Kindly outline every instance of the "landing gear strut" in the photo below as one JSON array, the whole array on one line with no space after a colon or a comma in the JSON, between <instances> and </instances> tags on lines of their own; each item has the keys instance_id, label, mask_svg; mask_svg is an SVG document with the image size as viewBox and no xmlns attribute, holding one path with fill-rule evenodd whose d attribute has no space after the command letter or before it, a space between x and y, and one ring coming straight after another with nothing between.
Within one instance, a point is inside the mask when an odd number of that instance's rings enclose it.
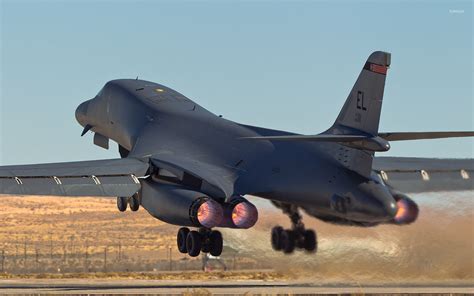
<instances>
[{"instance_id":1,"label":"landing gear strut","mask_svg":"<svg viewBox=\"0 0 474 296\"><path fill-rule=\"evenodd\" d=\"M317 240L316 233L310 229L306 229L302 221L302 216L300 215L296 206L283 204L276 204L283 212L291 218L292 225L291 229L284 229L280 226L277 226L272 229L271 236L271 241L273 249L277 251L283 251L283 253L288 254L292 253L296 249L303 249L309 252L316 252L317 248Z\"/></svg>"},{"instance_id":2,"label":"landing gear strut","mask_svg":"<svg viewBox=\"0 0 474 296\"><path fill-rule=\"evenodd\" d=\"M213 256L220 256L222 252L223 246L223 241L222 234L218 231L213 230L205 228L200 228L199 231L192 230L191 232L187 227L183 227L179 229L177 236L177 242L178 250L182 253L188 253L192 257L196 257L201 253L199 252L209 253Z\"/></svg>"}]
</instances>

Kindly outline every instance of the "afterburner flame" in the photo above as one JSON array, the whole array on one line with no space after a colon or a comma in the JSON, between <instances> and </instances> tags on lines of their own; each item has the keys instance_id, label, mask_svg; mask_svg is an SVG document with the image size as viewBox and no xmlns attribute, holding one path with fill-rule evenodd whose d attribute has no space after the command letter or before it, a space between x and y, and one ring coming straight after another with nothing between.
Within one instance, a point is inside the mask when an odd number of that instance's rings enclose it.
<instances>
[{"instance_id":1,"label":"afterburner flame","mask_svg":"<svg viewBox=\"0 0 474 296\"><path fill-rule=\"evenodd\" d=\"M405 198L402 198L397 201L397 205L398 209L396 214L394 218L394 221L399 224L408 224L413 222L417 219L418 213L419 211L417 206L414 202L410 200Z\"/></svg>"},{"instance_id":2,"label":"afterburner flame","mask_svg":"<svg viewBox=\"0 0 474 296\"><path fill-rule=\"evenodd\" d=\"M197 214L197 218L200 224L205 227L210 228L217 226L222 220L223 216L223 210L220 204L212 200L207 200L198 207Z\"/></svg>"},{"instance_id":3,"label":"afterburner flame","mask_svg":"<svg viewBox=\"0 0 474 296\"><path fill-rule=\"evenodd\" d=\"M406 215L408 210L408 206L404 200L402 199L398 201L397 200L397 205L398 209L396 214L394 218L397 221L401 219Z\"/></svg>"},{"instance_id":4,"label":"afterburner flame","mask_svg":"<svg viewBox=\"0 0 474 296\"><path fill-rule=\"evenodd\" d=\"M241 202L234 206L232 213L232 221L236 227L241 228L249 228L255 225L258 219L258 212L255 206L248 202Z\"/></svg>"}]
</instances>

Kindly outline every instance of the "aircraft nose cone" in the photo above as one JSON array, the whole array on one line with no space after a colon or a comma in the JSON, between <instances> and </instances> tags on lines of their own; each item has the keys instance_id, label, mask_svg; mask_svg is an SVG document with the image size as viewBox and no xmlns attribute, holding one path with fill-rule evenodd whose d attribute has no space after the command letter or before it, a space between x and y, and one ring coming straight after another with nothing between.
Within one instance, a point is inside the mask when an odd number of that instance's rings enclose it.
<instances>
[{"instance_id":1,"label":"aircraft nose cone","mask_svg":"<svg viewBox=\"0 0 474 296\"><path fill-rule=\"evenodd\" d=\"M87 101L82 103L77 107L75 114L76 118L76 119L83 127L86 123L86 118L88 106L89 101Z\"/></svg>"}]
</instances>

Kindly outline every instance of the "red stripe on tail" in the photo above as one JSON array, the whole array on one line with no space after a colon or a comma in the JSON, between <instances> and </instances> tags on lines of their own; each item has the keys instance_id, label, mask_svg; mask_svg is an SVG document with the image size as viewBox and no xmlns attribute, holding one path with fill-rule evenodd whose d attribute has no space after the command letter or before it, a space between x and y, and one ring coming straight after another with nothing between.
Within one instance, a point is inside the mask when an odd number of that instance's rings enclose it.
<instances>
[{"instance_id":1,"label":"red stripe on tail","mask_svg":"<svg viewBox=\"0 0 474 296\"><path fill-rule=\"evenodd\" d=\"M376 64L370 64L370 71L381 74L386 75L387 71L387 67L385 66L380 65Z\"/></svg>"}]
</instances>

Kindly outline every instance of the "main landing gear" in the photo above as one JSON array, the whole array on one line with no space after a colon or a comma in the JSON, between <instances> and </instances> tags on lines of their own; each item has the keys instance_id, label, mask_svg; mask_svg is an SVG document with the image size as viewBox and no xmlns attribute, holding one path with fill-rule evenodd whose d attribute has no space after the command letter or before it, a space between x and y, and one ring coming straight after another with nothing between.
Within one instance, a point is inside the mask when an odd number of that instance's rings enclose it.
<instances>
[{"instance_id":1,"label":"main landing gear","mask_svg":"<svg viewBox=\"0 0 474 296\"><path fill-rule=\"evenodd\" d=\"M177 236L177 242L178 250L182 253L188 253L192 257L197 257L201 252L208 253L216 257L221 255L223 247L223 241L222 234L218 231L213 230L205 228L200 228L199 231L192 230L191 232L187 227L183 227L179 229Z\"/></svg>"},{"instance_id":2,"label":"main landing gear","mask_svg":"<svg viewBox=\"0 0 474 296\"><path fill-rule=\"evenodd\" d=\"M280 226L277 226L272 229L271 236L271 241L273 249L277 251L282 251L286 254L290 254L294 252L295 249L303 249L308 252L316 252L317 248L317 239L315 231L306 228L302 222L302 217L299 213L297 207L292 205L278 204L277 207L281 208L285 214L286 214L290 217L292 224L291 229L284 229Z\"/></svg>"},{"instance_id":3,"label":"main landing gear","mask_svg":"<svg viewBox=\"0 0 474 296\"><path fill-rule=\"evenodd\" d=\"M120 212L122 212L126 211L127 207L127 205L129 205L131 210L135 212L136 211L138 210L140 206L140 202L138 194L135 194L131 197L117 197L117 206Z\"/></svg>"}]
</instances>

